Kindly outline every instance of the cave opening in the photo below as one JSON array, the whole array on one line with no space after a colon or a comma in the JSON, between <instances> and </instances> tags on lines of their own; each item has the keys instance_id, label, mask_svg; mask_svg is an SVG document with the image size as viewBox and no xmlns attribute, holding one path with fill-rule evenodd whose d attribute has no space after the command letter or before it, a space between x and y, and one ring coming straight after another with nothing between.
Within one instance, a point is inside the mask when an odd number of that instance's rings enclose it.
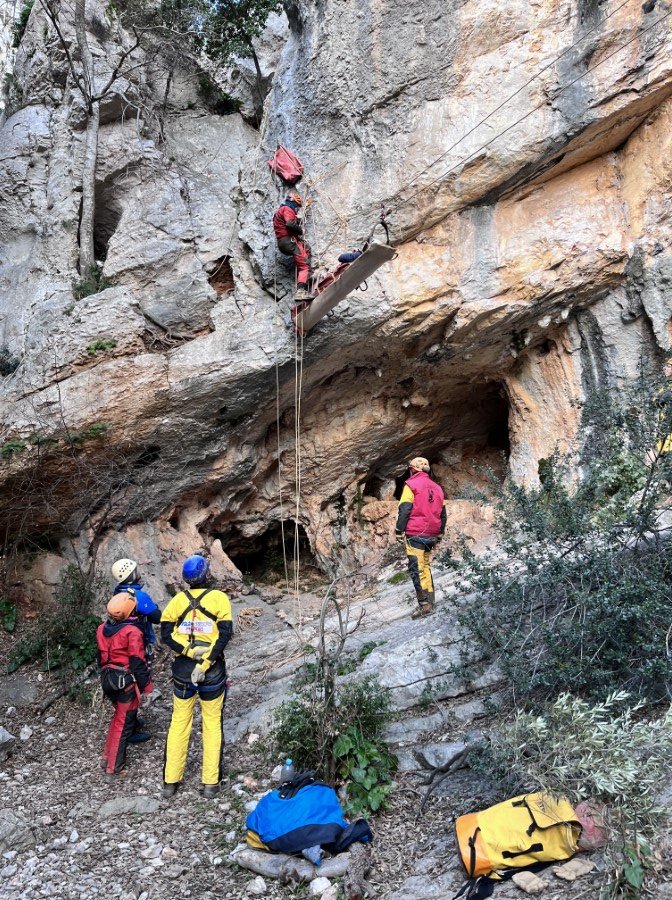
<instances>
[{"instance_id":1,"label":"cave opening","mask_svg":"<svg viewBox=\"0 0 672 900\"><path fill-rule=\"evenodd\" d=\"M472 487L481 487L486 480L483 470L488 468L498 477L504 478L510 452L509 427L509 401L503 386L497 383L489 383L478 388L448 408L445 424L429 437L419 439L410 447L398 449L375 463L363 484L363 494L381 500L400 500L405 481L411 476L406 462L414 455L425 456L430 463L433 478L441 484L448 498L462 496Z\"/></svg>"},{"instance_id":2,"label":"cave opening","mask_svg":"<svg viewBox=\"0 0 672 900\"><path fill-rule=\"evenodd\" d=\"M221 539L224 550L246 579L256 582L271 584L278 582L284 582L285 576L283 549L283 526L279 520L274 520L262 533L251 536L242 533L235 525L225 534L215 534L214 537ZM288 519L284 523L284 540L289 576L292 577L295 548L295 541L297 541L300 574L315 573L321 571L313 554L305 528L300 524L296 528L294 520Z\"/></svg>"},{"instance_id":3,"label":"cave opening","mask_svg":"<svg viewBox=\"0 0 672 900\"><path fill-rule=\"evenodd\" d=\"M95 199L94 244L94 251L95 259L99 262L106 262L110 240L117 229L122 218L123 208L113 194L113 186L104 184L96 186Z\"/></svg>"}]
</instances>

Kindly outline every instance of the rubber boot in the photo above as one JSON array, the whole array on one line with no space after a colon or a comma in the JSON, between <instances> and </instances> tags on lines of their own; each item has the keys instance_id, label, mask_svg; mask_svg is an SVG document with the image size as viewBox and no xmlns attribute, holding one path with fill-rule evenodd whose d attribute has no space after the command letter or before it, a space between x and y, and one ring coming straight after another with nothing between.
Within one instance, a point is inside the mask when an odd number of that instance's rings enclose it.
<instances>
[{"instance_id":1,"label":"rubber boot","mask_svg":"<svg viewBox=\"0 0 672 900\"><path fill-rule=\"evenodd\" d=\"M170 798L175 795L176 791L177 791L178 783L166 783L164 782L162 790L162 796L166 799Z\"/></svg>"}]
</instances>

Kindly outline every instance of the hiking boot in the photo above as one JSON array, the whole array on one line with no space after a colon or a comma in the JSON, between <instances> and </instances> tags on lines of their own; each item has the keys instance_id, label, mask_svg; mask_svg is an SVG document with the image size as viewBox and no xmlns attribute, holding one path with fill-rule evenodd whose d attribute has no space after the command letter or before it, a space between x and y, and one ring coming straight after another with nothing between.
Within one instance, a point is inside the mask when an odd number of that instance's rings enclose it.
<instances>
[{"instance_id":1,"label":"hiking boot","mask_svg":"<svg viewBox=\"0 0 672 900\"><path fill-rule=\"evenodd\" d=\"M178 783L163 783L162 794L163 798L168 799L174 796L177 790Z\"/></svg>"},{"instance_id":2,"label":"hiking boot","mask_svg":"<svg viewBox=\"0 0 672 900\"><path fill-rule=\"evenodd\" d=\"M220 791L220 784L209 784L203 786L203 795L205 799L215 799Z\"/></svg>"},{"instance_id":3,"label":"hiking boot","mask_svg":"<svg viewBox=\"0 0 672 900\"><path fill-rule=\"evenodd\" d=\"M127 744L138 744L147 741L151 738L151 734L148 732L143 732L139 731L132 734L127 740Z\"/></svg>"},{"instance_id":4,"label":"hiking boot","mask_svg":"<svg viewBox=\"0 0 672 900\"><path fill-rule=\"evenodd\" d=\"M118 779L127 777L129 773L127 769L123 769L111 773L107 772L104 776L104 780L108 783L114 783Z\"/></svg>"},{"instance_id":5,"label":"hiking boot","mask_svg":"<svg viewBox=\"0 0 672 900\"><path fill-rule=\"evenodd\" d=\"M433 611L435 608L435 591L428 591L425 596L426 601L431 607Z\"/></svg>"},{"instance_id":6,"label":"hiking boot","mask_svg":"<svg viewBox=\"0 0 672 900\"><path fill-rule=\"evenodd\" d=\"M418 609L412 613L411 618L416 619L429 615L433 612L431 605L427 602L425 602L420 605Z\"/></svg>"},{"instance_id":7,"label":"hiking boot","mask_svg":"<svg viewBox=\"0 0 672 900\"><path fill-rule=\"evenodd\" d=\"M315 298L315 294L311 292L305 287L301 287L295 292L294 297L294 302L307 302L311 301Z\"/></svg>"}]
</instances>

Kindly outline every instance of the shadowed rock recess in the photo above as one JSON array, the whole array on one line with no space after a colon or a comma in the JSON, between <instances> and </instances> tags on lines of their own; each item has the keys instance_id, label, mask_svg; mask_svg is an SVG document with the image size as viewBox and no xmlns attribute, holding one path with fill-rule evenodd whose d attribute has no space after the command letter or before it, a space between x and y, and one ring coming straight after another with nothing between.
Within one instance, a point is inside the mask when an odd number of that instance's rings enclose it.
<instances>
[{"instance_id":1,"label":"shadowed rock recess","mask_svg":"<svg viewBox=\"0 0 672 900\"><path fill-rule=\"evenodd\" d=\"M45 585L53 584L62 554L61 535L102 521L101 563L120 553L140 558L164 584L177 580L179 555L202 547L212 553L216 574L238 577L233 558L254 558L265 541L276 547L282 518L323 570L367 564L390 542L402 463L418 451L429 457L448 491L451 526L466 523L481 540L489 525L468 495L483 465L534 481L538 459L571 442L578 424L575 400L596 386L614 389L636 373L642 353L658 365L669 350L672 265L672 40L665 5L645 15L640 3L497 0L368 3L361 0L310 0L289 8L289 26L276 19L264 39L265 121L256 129L251 79L235 78L245 115L208 113L187 73L175 73L164 114L167 68L159 57L146 58L103 104L100 127L95 242L105 289L76 300L77 239L85 133L80 100L69 84L63 57L36 3L16 59L6 119L0 131L0 352L20 365L0 378L3 453L0 462L0 518L5 536L26 538L46 550L35 564ZM271 213L281 194L265 163L268 148L280 142L300 153L308 173L301 187L315 197L307 228L317 264L330 267L340 251L362 244L385 204L397 257L301 341L287 327L292 284L272 237ZM107 500L64 476L75 465L90 476L104 465L114 487ZM102 77L116 47L89 35Z\"/></svg>"}]
</instances>

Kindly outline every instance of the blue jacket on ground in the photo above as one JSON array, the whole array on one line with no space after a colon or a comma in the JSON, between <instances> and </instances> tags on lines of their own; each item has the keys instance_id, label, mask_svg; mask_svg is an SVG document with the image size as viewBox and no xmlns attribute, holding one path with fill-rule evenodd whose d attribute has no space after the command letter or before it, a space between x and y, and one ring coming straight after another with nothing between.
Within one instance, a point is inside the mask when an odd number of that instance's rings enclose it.
<instances>
[{"instance_id":1,"label":"blue jacket on ground","mask_svg":"<svg viewBox=\"0 0 672 900\"><path fill-rule=\"evenodd\" d=\"M161 610L153 600L149 594L143 590L141 584L137 583L122 583L115 586L114 593L123 592L129 588L133 589L137 603L137 614L146 646L157 642L152 626L154 624L159 624L161 619Z\"/></svg>"},{"instance_id":2,"label":"blue jacket on ground","mask_svg":"<svg viewBox=\"0 0 672 900\"><path fill-rule=\"evenodd\" d=\"M318 844L333 853L341 852L356 841L368 842L372 839L372 834L367 822L361 818L351 825L345 820L335 791L324 784L309 784L298 791L294 796L282 798L279 790L275 790L261 798L257 806L247 817L246 822L248 843L253 847L287 853L296 853Z\"/></svg>"}]
</instances>

